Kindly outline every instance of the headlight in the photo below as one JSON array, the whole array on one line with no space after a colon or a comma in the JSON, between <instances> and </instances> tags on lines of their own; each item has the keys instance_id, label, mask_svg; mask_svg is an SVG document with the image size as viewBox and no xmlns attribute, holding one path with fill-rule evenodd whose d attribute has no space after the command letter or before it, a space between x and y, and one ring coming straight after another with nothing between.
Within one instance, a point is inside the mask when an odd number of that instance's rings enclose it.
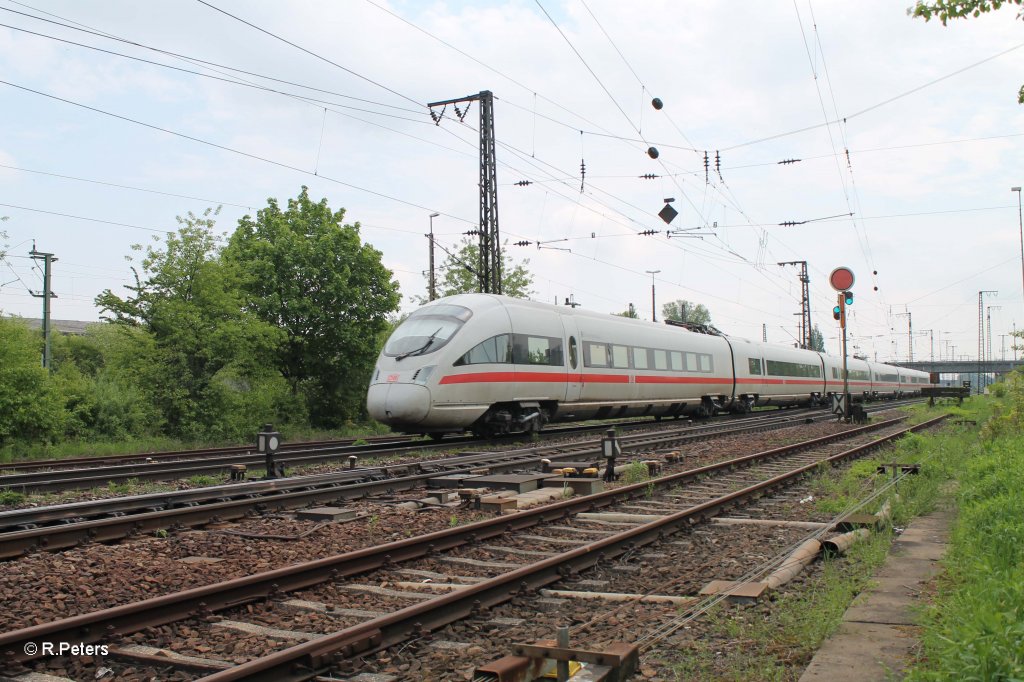
<instances>
[{"instance_id":1,"label":"headlight","mask_svg":"<svg viewBox=\"0 0 1024 682\"><path fill-rule=\"evenodd\" d=\"M429 379L436 367L436 366L426 366L418 370L415 374L413 378L414 383L425 384Z\"/></svg>"}]
</instances>

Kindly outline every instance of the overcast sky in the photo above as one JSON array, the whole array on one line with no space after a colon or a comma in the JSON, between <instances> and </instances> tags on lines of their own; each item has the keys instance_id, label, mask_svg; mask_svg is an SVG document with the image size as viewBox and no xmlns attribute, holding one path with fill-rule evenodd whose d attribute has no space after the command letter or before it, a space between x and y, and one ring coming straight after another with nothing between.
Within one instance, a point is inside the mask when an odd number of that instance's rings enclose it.
<instances>
[{"instance_id":1,"label":"overcast sky","mask_svg":"<svg viewBox=\"0 0 1024 682\"><path fill-rule=\"evenodd\" d=\"M124 295L131 247L177 227L175 217L221 205L218 227L227 233L274 197L284 203L304 186L355 222L400 282L405 312L425 290L430 213L439 246L451 250L478 221L478 105L460 121L450 106L436 126L424 104L490 90L496 98L500 230L512 260L528 259L537 301L561 302L570 295L590 311L620 312L631 303L649 319L653 269L658 305L681 298L707 305L717 326L731 335L793 343L801 294L797 268L776 265L781 261L808 261L813 316L833 353L839 352L828 273L842 264L856 273L851 346L878 360L907 359L909 311L917 360L949 353L978 355L978 290L990 290L992 349L997 358L1013 324L1024 325L1017 186L1024 184L1024 108L1015 101L1024 77L1024 24L1013 7L945 27L906 16L911 0L756 2L561 0L456 3L452 2L198 0L0 0L0 209L10 254L0 266L0 311L38 318L42 281L27 254L32 247L55 254L53 318L97 320L93 298L106 287ZM668 197L679 214L669 227L657 215ZM512 246L524 239L546 248Z\"/></svg>"}]
</instances>

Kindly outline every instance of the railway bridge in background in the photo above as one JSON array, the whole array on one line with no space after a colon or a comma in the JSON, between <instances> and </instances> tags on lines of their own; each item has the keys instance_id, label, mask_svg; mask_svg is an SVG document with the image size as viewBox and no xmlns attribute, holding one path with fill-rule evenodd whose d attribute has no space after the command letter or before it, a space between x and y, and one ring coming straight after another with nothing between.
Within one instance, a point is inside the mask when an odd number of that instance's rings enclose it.
<instances>
[{"instance_id":1,"label":"railway bridge in background","mask_svg":"<svg viewBox=\"0 0 1024 682\"><path fill-rule=\"evenodd\" d=\"M972 392L979 393L983 392L987 386L999 380L1001 376L1023 366L1024 360L990 360L979 362L975 360L943 360L939 361L893 362L893 364L910 369L939 374L940 382L945 385L959 385L960 381L971 380Z\"/></svg>"},{"instance_id":2,"label":"railway bridge in background","mask_svg":"<svg viewBox=\"0 0 1024 682\"><path fill-rule=\"evenodd\" d=\"M1008 373L1024 365L1024 360L988 360L980 362L971 360L961 361L942 360L941 361L890 362L890 364L931 373L948 374L991 374L1000 375Z\"/></svg>"}]
</instances>

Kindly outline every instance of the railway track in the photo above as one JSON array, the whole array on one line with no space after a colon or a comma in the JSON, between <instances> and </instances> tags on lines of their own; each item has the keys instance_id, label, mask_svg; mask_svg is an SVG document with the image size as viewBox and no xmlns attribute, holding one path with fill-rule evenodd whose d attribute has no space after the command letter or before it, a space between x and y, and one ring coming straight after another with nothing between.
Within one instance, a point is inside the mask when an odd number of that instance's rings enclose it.
<instances>
[{"instance_id":1,"label":"railway track","mask_svg":"<svg viewBox=\"0 0 1024 682\"><path fill-rule=\"evenodd\" d=\"M431 480L444 476L467 476L482 471L493 474L542 469L544 460L598 463L600 441L591 439L579 442L538 445L506 451L463 454L442 459L351 469L327 474L230 484L199 489L114 498L0 512L0 559L10 559L35 550L55 551L87 542L108 542L135 535L178 527L194 527L213 522L234 521L255 513L266 513L408 491L427 486ZM697 425L691 425L623 435L618 439L625 453L672 447L712 437L800 425L811 419L822 421L832 417L821 412L813 418L787 413Z\"/></svg>"},{"instance_id":2,"label":"railway track","mask_svg":"<svg viewBox=\"0 0 1024 682\"><path fill-rule=\"evenodd\" d=\"M197 475L226 475L232 466L240 465L262 469L266 457L250 448L228 449L224 452L200 451L167 454L158 460L149 455L142 457L130 456L131 463L64 469L37 467L35 471L0 476L0 488L25 493L43 493L87 489L124 481L168 481ZM419 437L396 435L371 439L365 443L355 444L359 439L296 444L275 454L276 463L291 468L346 460L350 457L392 456L410 452L440 452L454 448L493 447L495 443L517 442L513 439L498 441L488 441L469 436L452 437L442 441L425 440ZM540 434L545 440L602 430L609 426L579 425L548 429ZM630 421L611 425L625 429L648 428L657 422L651 421ZM50 466L60 466L66 460L50 460Z\"/></svg>"},{"instance_id":3,"label":"railway track","mask_svg":"<svg viewBox=\"0 0 1024 682\"><path fill-rule=\"evenodd\" d=\"M279 643L263 648L277 650L224 670L221 663L158 657L160 665L211 673L208 680L306 680L346 665L359 657L416 638L519 596L523 596L659 541L730 508L764 496L805 477L825 463L836 464L868 452L908 433L936 425L941 417L907 429L890 420L586 496L569 499L538 508L229 581L29 627L0 635L0 659L10 664L33 660L26 645L37 641L77 643L102 642L114 644L115 655L139 662L148 655L123 650L113 637L190 619L187 630L213 640L221 627L263 634ZM379 614L363 615L355 625L331 628L332 634L270 631L242 623L247 611L236 607L265 600L281 603L287 593L331 583L372 593L382 578L374 571L451 575L454 565L479 575L448 580L434 594L403 584L404 599L415 603ZM342 618L352 615L346 604L325 604L301 598L286 601L290 608L305 608ZM212 613L232 609L226 622ZM871 435L884 430L880 439Z\"/></svg>"},{"instance_id":4,"label":"railway track","mask_svg":"<svg viewBox=\"0 0 1024 682\"><path fill-rule=\"evenodd\" d=\"M239 447L108 457L16 462L0 465L0 471L15 472L0 475L0 489L27 494L51 493L73 490L84 490L131 481L168 481L199 475L226 476L233 465L261 468L265 465L265 456L255 452L253 447ZM410 436L395 435L358 439L285 444L275 457L276 463L292 468L346 460L350 457L390 456L407 452L439 452L454 448L491 447L496 443L511 442L516 440L485 441L469 436L451 437L441 442ZM660 422L651 420L551 427L538 434L546 440L615 428L626 430L650 428ZM722 418L723 422L773 419L769 414L751 416ZM821 410L800 409L782 411L788 417L801 414L821 414ZM887 405L891 407L913 402L905 401Z\"/></svg>"}]
</instances>

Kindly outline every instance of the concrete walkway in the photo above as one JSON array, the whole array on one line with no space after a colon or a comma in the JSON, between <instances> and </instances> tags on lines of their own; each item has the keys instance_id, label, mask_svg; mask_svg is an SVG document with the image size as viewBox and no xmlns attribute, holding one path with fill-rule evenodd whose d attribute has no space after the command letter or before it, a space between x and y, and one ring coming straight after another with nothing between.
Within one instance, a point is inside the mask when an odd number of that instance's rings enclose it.
<instances>
[{"instance_id":1,"label":"concrete walkway","mask_svg":"<svg viewBox=\"0 0 1024 682\"><path fill-rule=\"evenodd\" d=\"M822 645L801 677L799 682L868 682L901 679L903 670L918 643L915 625L915 607L922 604L920 594L925 584L939 572L938 560L945 554L953 511L945 507L915 519L894 542L886 561L874 579L874 586L862 593L846 611L839 629Z\"/></svg>"}]
</instances>

